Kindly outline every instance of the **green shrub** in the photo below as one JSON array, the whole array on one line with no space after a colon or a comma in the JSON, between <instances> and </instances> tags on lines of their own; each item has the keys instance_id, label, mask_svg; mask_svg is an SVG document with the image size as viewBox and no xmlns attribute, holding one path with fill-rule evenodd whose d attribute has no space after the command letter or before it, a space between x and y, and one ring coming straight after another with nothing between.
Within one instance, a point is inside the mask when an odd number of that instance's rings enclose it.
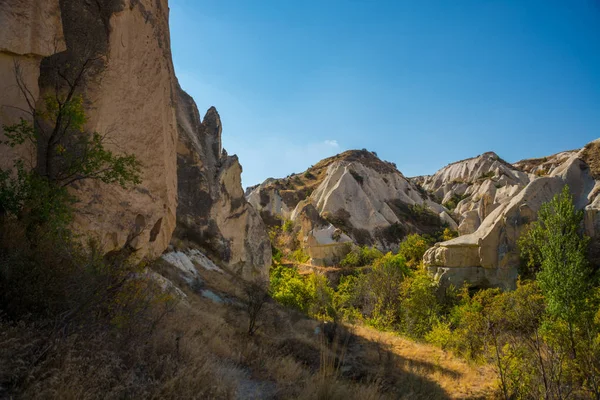
<instances>
[{"instance_id":1,"label":"green shrub","mask_svg":"<svg viewBox=\"0 0 600 400\"><path fill-rule=\"evenodd\" d=\"M330 286L328 281L325 276L313 273L308 275L305 279L308 291L310 295L308 310L308 314L313 318L323 321L335 319L335 309L333 305L334 290Z\"/></svg>"},{"instance_id":2,"label":"green shrub","mask_svg":"<svg viewBox=\"0 0 600 400\"><path fill-rule=\"evenodd\" d=\"M271 246L272 248L272 259L274 264L281 264L283 256L283 254L281 250L273 246Z\"/></svg>"},{"instance_id":3,"label":"green shrub","mask_svg":"<svg viewBox=\"0 0 600 400\"><path fill-rule=\"evenodd\" d=\"M270 294L273 299L284 305L306 313L310 305L311 294L304 279L295 267L277 266L272 266L270 272Z\"/></svg>"},{"instance_id":4,"label":"green shrub","mask_svg":"<svg viewBox=\"0 0 600 400\"><path fill-rule=\"evenodd\" d=\"M441 225L440 217L425 205L414 204L409 206L410 218L419 223L426 225Z\"/></svg>"},{"instance_id":5,"label":"green shrub","mask_svg":"<svg viewBox=\"0 0 600 400\"><path fill-rule=\"evenodd\" d=\"M484 180L492 178L496 175L495 174L493 171L489 171L489 172L481 174L477 179L480 180Z\"/></svg>"},{"instance_id":6,"label":"green shrub","mask_svg":"<svg viewBox=\"0 0 600 400\"><path fill-rule=\"evenodd\" d=\"M424 270L418 270L404 280L401 286L401 298L400 307L402 311L402 332L414 338L423 338L433 327L439 320L441 310L441 306L436 295L438 289L438 285L430 275Z\"/></svg>"},{"instance_id":7,"label":"green shrub","mask_svg":"<svg viewBox=\"0 0 600 400\"><path fill-rule=\"evenodd\" d=\"M333 304L334 291L330 286L325 276L319 275L313 273L306 276L301 276L296 267L272 266L270 273L270 294L273 299L282 304L288 307L293 308L319 320L333 320L335 315Z\"/></svg>"},{"instance_id":8,"label":"green shrub","mask_svg":"<svg viewBox=\"0 0 600 400\"><path fill-rule=\"evenodd\" d=\"M368 318L367 322L371 325L379 329L388 330L394 329L399 330L399 324L401 320L400 299L401 284L409 273L409 269L406 267L404 258L400 255L395 255L388 253L375 261L371 272L365 275L369 292L369 302L364 309Z\"/></svg>"},{"instance_id":9,"label":"green shrub","mask_svg":"<svg viewBox=\"0 0 600 400\"><path fill-rule=\"evenodd\" d=\"M282 227L283 232L290 233L293 231L294 225L293 221L288 219L286 219L283 224Z\"/></svg>"},{"instance_id":10,"label":"green shrub","mask_svg":"<svg viewBox=\"0 0 600 400\"><path fill-rule=\"evenodd\" d=\"M442 205L445 207L450 211L454 211L458 204L464 199L468 198L470 196L466 194L461 195L457 194L455 194L451 197L452 198Z\"/></svg>"},{"instance_id":11,"label":"green shrub","mask_svg":"<svg viewBox=\"0 0 600 400\"><path fill-rule=\"evenodd\" d=\"M424 254L433 244L431 239L425 235L413 234L409 234L400 244L398 253L403 256L406 261L406 265L411 268L417 268L422 261Z\"/></svg>"},{"instance_id":12,"label":"green shrub","mask_svg":"<svg viewBox=\"0 0 600 400\"><path fill-rule=\"evenodd\" d=\"M358 183L362 186L364 182L364 178L359 174L355 171L354 170L350 170L350 173Z\"/></svg>"},{"instance_id":13,"label":"green shrub","mask_svg":"<svg viewBox=\"0 0 600 400\"><path fill-rule=\"evenodd\" d=\"M340 264L343 267L357 267L369 265L376 260L383 257L383 253L374 247L368 247L366 246L360 247L356 246L343 259Z\"/></svg>"},{"instance_id":14,"label":"green shrub","mask_svg":"<svg viewBox=\"0 0 600 400\"><path fill-rule=\"evenodd\" d=\"M451 328L450 322L440 320L436 320L433 324L431 330L425 334L424 338L426 342L433 344L445 350L446 349L450 348L453 343L454 334Z\"/></svg>"},{"instance_id":15,"label":"green shrub","mask_svg":"<svg viewBox=\"0 0 600 400\"><path fill-rule=\"evenodd\" d=\"M406 233L406 228L401 224L396 222L384 228L378 228L375 233L375 237L383 242L390 244L397 244L401 239L405 237Z\"/></svg>"},{"instance_id":16,"label":"green shrub","mask_svg":"<svg viewBox=\"0 0 600 400\"><path fill-rule=\"evenodd\" d=\"M310 171L307 170L304 174L304 177L307 179L311 179L309 180L315 179L314 173L313 175Z\"/></svg>"},{"instance_id":17,"label":"green shrub","mask_svg":"<svg viewBox=\"0 0 600 400\"><path fill-rule=\"evenodd\" d=\"M302 247L299 248L292 252L292 259L297 262L301 264L304 264L309 262L310 261L310 257Z\"/></svg>"},{"instance_id":18,"label":"green shrub","mask_svg":"<svg viewBox=\"0 0 600 400\"><path fill-rule=\"evenodd\" d=\"M163 296L162 292L156 284L145 276L146 263L138 264L127 261L125 255L104 256L96 243L80 244L69 237L40 229L30 233L19 221L4 221L0 227L0 314L11 320L31 319L39 321L54 320L58 329L71 329L75 331L84 327L89 331L115 328L132 329L143 322L147 316L146 312L151 305L174 300L170 295Z\"/></svg>"},{"instance_id":19,"label":"green shrub","mask_svg":"<svg viewBox=\"0 0 600 400\"><path fill-rule=\"evenodd\" d=\"M439 238L441 242L442 241L447 241L455 238L459 236L459 233L456 231L449 229L451 228L445 227Z\"/></svg>"},{"instance_id":20,"label":"green shrub","mask_svg":"<svg viewBox=\"0 0 600 400\"><path fill-rule=\"evenodd\" d=\"M332 301L335 312L341 319L353 323L362 320L362 315L359 309L361 301L359 285L361 282L362 275L357 275L359 276L353 275L342 276L336 290L333 295Z\"/></svg>"}]
</instances>

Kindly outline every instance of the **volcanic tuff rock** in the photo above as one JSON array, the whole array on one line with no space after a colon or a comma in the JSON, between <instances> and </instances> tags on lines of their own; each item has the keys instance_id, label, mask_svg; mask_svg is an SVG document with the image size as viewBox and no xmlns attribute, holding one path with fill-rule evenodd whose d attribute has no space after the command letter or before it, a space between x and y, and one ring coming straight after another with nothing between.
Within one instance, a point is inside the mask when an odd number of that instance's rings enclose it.
<instances>
[{"instance_id":1,"label":"volcanic tuff rock","mask_svg":"<svg viewBox=\"0 0 600 400\"><path fill-rule=\"evenodd\" d=\"M59 70L74 69L86 62L90 64L79 90L83 96L88 120L86 129L108 135L109 149L134 154L142 165L142 184L129 190L96 182L84 182L75 189L79 200L74 226L78 231L97 237L107 252L127 245L134 250L137 257L155 257L165 251L176 225L177 196L184 202L181 221L195 220L199 236L206 235L206 229L219 233L220 247L219 254L227 254L226 261L240 269L243 263L248 263L262 270L270 263L270 249L264 250L266 234L259 220L244 200L240 182L241 168L235 157L221 157L220 124L216 112L208 112L202 125L192 100L178 87L171 58L167 0L101 0L90 2L71 0L0 0L0 106L0 125L13 123L20 117L27 116L14 108L26 108L26 101L16 86L14 60L18 64L34 103L54 89L57 83L64 84L57 75ZM186 153L201 170L208 190L194 195L192 184L178 191L177 182L188 179L186 171L178 172L178 159ZM14 158L31 149L19 149L19 154L2 147L2 169L10 166ZM209 210L202 208L210 202ZM179 162L184 169L188 164Z\"/></svg>"},{"instance_id":2,"label":"volcanic tuff rock","mask_svg":"<svg viewBox=\"0 0 600 400\"><path fill-rule=\"evenodd\" d=\"M475 232L485 218L501 204L506 203L528 184L530 180L529 175L504 161L493 152L488 152L479 156L450 164L438 171L434 175L414 178L412 179L429 192L442 204L452 210L452 214L459 224L458 230L461 235Z\"/></svg>"},{"instance_id":3,"label":"volcanic tuff rock","mask_svg":"<svg viewBox=\"0 0 600 400\"><path fill-rule=\"evenodd\" d=\"M39 95L38 81L40 73L40 64L43 58L51 55L58 51L65 51L65 45L62 28L59 0L49 0L45 1L33 0L10 1L2 0L0 4L0 125L9 125L18 122L19 118L25 118L31 122L31 116L21 110L27 109L27 101L20 91L15 79L15 65L19 66L24 83L31 90L31 95L35 100ZM0 159L0 168L12 167L12 160L17 157L30 159L30 149L22 146L14 149L10 148L3 149L3 155ZM0 128L0 140L4 139L3 132Z\"/></svg>"},{"instance_id":4,"label":"volcanic tuff rock","mask_svg":"<svg viewBox=\"0 0 600 400\"><path fill-rule=\"evenodd\" d=\"M304 240L310 253L317 245L334 245L329 240L319 239L325 237L321 231L334 232L329 226L329 222L360 244L374 244L384 249L391 249L397 245L402 236L410 232L423 232L432 233L442 227L441 217L451 224L455 224L446 213L446 209L428 198L417 186L406 179L393 164L382 161L369 151L351 151L323 160L303 173L292 175L284 179L276 180L270 179L250 191L247 196L250 203L259 211L267 224L278 224L277 218L299 221L302 214L306 219L305 207L309 204L317 211L308 215L317 215L321 221L310 227L310 231L303 229ZM338 246L334 246L330 258L339 255ZM338 239L333 242L343 243L342 236L336 235ZM327 260L325 255L321 254L316 258Z\"/></svg>"},{"instance_id":5,"label":"volcanic tuff rock","mask_svg":"<svg viewBox=\"0 0 600 400\"><path fill-rule=\"evenodd\" d=\"M221 143L222 124L219 115L214 107L208 110L202 123L194 100L179 88L178 91L177 111L179 138L177 154L178 166L178 188L177 227L174 238L191 241L227 265L246 279L260 278L266 279L271 260L271 246L264 224L257 212L245 199L241 184L241 167L236 156L228 156Z\"/></svg>"},{"instance_id":6,"label":"volcanic tuff rock","mask_svg":"<svg viewBox=\"0 0 600 400\"><path fill-rule=\"evenodd\" d=\"M569 186L577 208L584 210L584 226L586 233L592 237L591 255L593 263L600 261L598 245L600 241L600 199L600 163L600 138L578 151L563 153L556 157L552 156L555 163L547 176L530 175L530 182L514 196L506 201L499 202L474 233L468 234L446 242L439 243L425 253L424 262L427 268L447 282L459 285L466 281L475 286L485 287L494 286L511 288L515 286L519 263L519 253L516 243L526 224L536 219L540 206L562 190L565 184ZM520 165L533 163L520 161Z\"/></svg>"},{"instance_id":7,"label":"volcanic tuff rock","mask_svg":"<svg viewBox=\"0 0 600 400\"><path fill-rule=\"evenodd\" d=\"M19 70L29 94L29 100L33 105L43 96L53 94L56 87L64 87L65 83L59 76L59 71L67 76L85 64L89 66L78 89L84 98L88 120L85 129L107 135L110 149L135 154L143 166L143 184L131 190L95 182L84 182L77 187L78 202L74 225L78 231L95 236L107 251L123 247L126 243L141 256L157 256L166 248L175 225L176 191L176 161L175 150L177 133L172 94L174 73L170 53L167 1L136 1L129 3L113 0L92 3L69 0L4 0L0 9L0 83L9 90L0 90L1 124L10 124L20 117L28 118L26 113L15 111L15 107L27 109L27 102L17 85L15 70ZM10 167L15 156L23 156L3 148L3 168ZM22 146L18 151L29 151ZM37 157L30 155L31 162Z\"/></svg>"}]
</instances>

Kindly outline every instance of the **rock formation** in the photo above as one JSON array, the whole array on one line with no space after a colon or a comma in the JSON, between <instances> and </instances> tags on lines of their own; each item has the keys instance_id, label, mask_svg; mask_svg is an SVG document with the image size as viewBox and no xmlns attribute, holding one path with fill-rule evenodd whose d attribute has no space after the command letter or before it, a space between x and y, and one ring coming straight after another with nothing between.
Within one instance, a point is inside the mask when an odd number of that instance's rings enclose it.
<instances>
[{"instance_id":1,"label":"rock formation","mask_svg":"<svg viewBox=\"0 0 600 400\"><path fill-rule=\"evenodd\" d=\"M167 0L104 0L92 2L68 0L3 0L0 9L0 123L10 125L25 115L16 108L27 108L26 100L16 84L15 64L34 104L64 83L61 77L84 65L88 66L77 89L83 97L88 120L86 130L107 135L110 149L135 155L142 165L142 184L128 190L91 181L84 182L74 189L79 200L74 225L79 232L96 237L107 251L130 246L138 258L159 256L168 246L176 226L176 212L180 211L181 232L201 238L202 245L210 240L212 250L229 265L246 277L251 269L263 276L270 261L270 249L264 228L256 213L245 201L240 182L241 168L236 158L222 155L220 121L215 110L209 110L203 124L191 99L178 86L171 58ZM3 148L1 168L11 167L14 158L29 155L32 149L20 148L16 152Z\"/></svg>"},{"instance_id":2,"label":"rock formation","mask_svg":"<svg viewBox=\"0 0 600 400\"><path fill-rule=\"evenodd\" d=\"M547 158L538 163L527 160L519 162L515 165L532 165L535 169L542 165L552 165L542 174L531 174L529 183L515 195L496 204L493 211L488 214L475 232L436 245L425 253L424 262L428 269L446 282L461 285L464 281L479 287L493 287L514 288L518 274L519 252L516 243L525 226L536 218L539 207L561 191L565 184L569 186L577 208L585 210L585 233L592 237L592 259L597 261L600 223L598 208L600 204L600 170L598 162L600 158L600 139L589 144L579 151L569 152Z\"/></svg>"},{"instance_id":3,"label":"rock formation","mask_svg":"<svg viewBox=\"0 0 600 400\"><path fill-rule=\"evenodd\" d=\"M313 220L311 224L302 222L302 233L305 246L316 264L329 264L341 255L349 238L359 244L375 245L385 250L393 249L408 232L432 233L440 229L443 221L456 226L444 207L434 202L414 184L405 178L393 164L382 161L369 151L349 151L322 161L301 174L295 174L280 180L268 180L248 192L247 199L260 213L267 224L278 224L277 220L288 219L295 221ZM309 204L315 212L306 212ZM334 234L337 228L345 235Z\"/></svg>"},{"instance_id":4,"label":"rock formation","mask_svg":"<svg viewBox=\"0 0 600 400\"><path fill-rule=\"evenodd\" d=\"M79 200L74 225L79 232L95 236L107 251L122 247L127 243L136 250L138 256L157 257L166 248L175 225L176 191L176 122L173 104L173 69L170 53L167 1L125 3L121 1L109 1L84 3L73 1L5 0L0 11L0 46L3 50L1 82L12 90L1 98L3 112L16 106L22 108L26 100L17 85L14 64L22 71L23 83L30 92L29 101L34 103L67 83L59 75L70 77L71 72L89 65L76 88L84 97L88 119L86 129L107 135L110 149L134 154L143 166L143 183L131 190L95 182L85 182L76 189ZM12 124L16 115L2 114L2 124ZM2 166L9 167L16 154L9 154Z\"/></svg>"},{"instance_id":5,"label":"rock formation","mask_svg":"<svg viewBox=\"0 0 600 400\"><path fill-rule=\"evenodd\" d=\"M241 184L241 167L236 156L228 156L222 145L221 139L222 127L220 118L215 108L210 108L201 123L196 105L191 97L178 88L177 111L179 138L177 154L178 170L178 198L176 239L188 240L227 265L234 271L247 279L259 278L266 279L271 260L271 247L264 224L257 212L245 199Z\"/></svg>"},{"instance_id":6,"label":"rock formation","mask_svg":"<svg viewBox=\"0 0 600 400\"><path fill-rule=\"evenodd\" d=\"M32 0L9 1L5 0L0 3L0 126L14 124L21 118L31 121L31 117L28 113L24 112L28 107L27 101L18 87L15 75L15 67L18 66L23 83L30 89L32 100L37 100L39 93L38 81L40 73L40 64L43 58L66 49L65 45L62 28L59 0L50 0L44 1ZM23 147L2 149L4 155L0 159L0 168L12 167L12 162L15 157L30 159L30 149ZM0 139L4 138L3 131L0 129Z\"/></svg>"},{"instance_id":7,"label":"rock formation","mask_svg":"<svg viewBox=\"0 0 600 400\"><path fill-rule=\"evenodd\" d=\"M440 204L444 205L451 210L454 218L459 225L458 230L461 235L472 233L476 231L486 217L500 205L507 202L528 184L530 180L529 175L504 161L492 151L476 157L453 163L443 168L431 176L413 178L413 180L434 196Z\"/></svg>"}]
</instances>

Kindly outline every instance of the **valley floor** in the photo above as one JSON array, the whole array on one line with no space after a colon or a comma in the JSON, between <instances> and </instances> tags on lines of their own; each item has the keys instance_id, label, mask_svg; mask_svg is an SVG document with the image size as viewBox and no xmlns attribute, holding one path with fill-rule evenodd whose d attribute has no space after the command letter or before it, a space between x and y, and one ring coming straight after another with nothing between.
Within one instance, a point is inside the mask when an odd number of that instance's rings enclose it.
<instances>
[{"instance_id":1,"label":"valley floor","mask_svg":"<svg viewBox=\"0 0 600 400\"><path fill-rule=\"evenodd\" d=\"M420 343L391 333L381 332L369 327L361 326L355 326L353 330L356 335L366 341L373 343L378 343L398 359L395 363L397 370L393 372L398 375L411 374L422 378L423 388L413 388L418 392L426 390L428 385L437 387L444 393L439 396L456 399L493 398L497 387L496 382L497 378L491 366L480 366L469 363L437 347L424 343ZM362 350L366 352L373 351L372 347Z\"/></svg>"},{"instance_id":2,"label":"valley floor","mask_svg":"<svg viewBox=\"0 0 600 400\"><path fill-rule=\"evenodd\" d=\"M172 399L337 399L341 400L412 399L484 399L495 397L495 377L490 367L471 365L437 348L362 326L344 326L333 339L326 334L326 328L319 322L269 300L265 303L257 321L259 328L253 336L248 334L247 292L243 284L224 271L209 264L208 269L196 264L188 273L163 259L151 266L158 282L173 287L182 299L170 313L160 315L151 329L137 328L132 331L96 332L92 329L74 334L60 333L51 342L47 334L53 327L38 322L8 323L0 319L0 398L89 399L124 398Z\"/></svg>"},{"instance_id":3,"label":"valley floor","mask_svg":"<svg viewBox=\"0 0 600 400\"><path fill-rule=\"evenodd\" d=\"M190 307L177 319L181 325L177 329L186 341L202 336L203 347L216 363L217 375L226 374L218 380L230 386L237 399L286 399L297 398L314 399L481 399L494 398L496 391L496 377L491 367L471 364L437 347L359 325L346 326L332 344L319 331L323 329L319 322L273 302L267 302L258 322L260 327L256 334L250 337L246 334L247 316L243 308L244 294L239 285L232 285L231 278L226 272L204 270L198 267L202 289L195 291L185 290ZM208 291L211 295L196 295Z\"/></svg>"}]
</instances>

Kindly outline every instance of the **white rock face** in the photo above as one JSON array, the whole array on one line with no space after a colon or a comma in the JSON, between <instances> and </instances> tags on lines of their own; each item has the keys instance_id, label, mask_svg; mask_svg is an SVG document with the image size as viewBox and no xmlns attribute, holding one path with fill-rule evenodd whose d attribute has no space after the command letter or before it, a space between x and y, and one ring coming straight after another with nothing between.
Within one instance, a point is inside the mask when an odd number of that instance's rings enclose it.
<instances>
[{"instance_id":1,"label":"white rock face","mask_svg":"<svg viewBox=\"0 0 600 400\"><path fill-rule=\"evenodd\" d=\"M269 179L252 190L246 197L247 201L257 210L268 212L270 214L280 216L285 219L290 219L293 210L291 210L285 203L277 190L269 187L269 184L273 182L273 179Z\"/></svg>"},{"instance_id":2,"label":"white rock face","mask_svg":"<svg viewBox=\"0 0 600 400\"><path fill-rule=\"evenodd\" d=\"M175 233L176 238L192 242L223 262L234 272L244 279L249 280L257 279L264 280L268 277L268 269L271 263L271 245L263 222L257 212L245 199L241 184L241 167L236 156L228 156L221 145L222 124L216 108L209 109L201 122L195 102L184 92L178 88L177 110L179 127L178 162L179 203L177 210L178 226Z\"/></svg>"},{"instance_id":3,"label":"white rock face","mask_svg":"<svg viewBox=\"0 0 600 400\"><path fill-rule=\"evenodd\" d=\"M87 182L78 189L78 196L81 200L74 224L80 232L98 236L107 251L123 247L133 233L138 235L129 245L135 249L137 257L158 257L168 245L175 226L175 216L177 201L177 170L176 157L177 125L173 94L175 79L170 51L167 0L139 2L123 8L119 1L106 2L103 12L110 13L108 32L97 6L85 7L66 1L63 11L68 50L65 56L74 60L82 56L80 46L91 46L90 41L106 54L106 66L94 79L90 78L85 84L84 94L91 104L87 111L89 130L109 135L112 151L135 154L142 165L142 185L127 191L115 185L107 185L96 182ZM60 54L48 60L48 73L65 61ZM82 34L80 30L93 31L91 39ZM95 44L108 39L107 45Z\"/></svg>"},{"instance_id":4,"label":"white rock face","mask_svg":"<svg viewBox=\"0 0 600 400\"><path fill-rule=\"evenodd\" d=\"M332 266L338 262L350 251L353 240L347 235L343 233L330 223L328 226L310 230L306 236L305 245L311 258L311 264L317 266Z\"/></svg>"},{"instance_id":5,"label":"white rock face","mask_svg":"<svg viewBox=\"0 0 600 400\"><path fill-rule=\"evenodd\" d=\"M320 213L330 212L335 214L340 208L349 213L352 225L373 233L377 228L384 228L392 224L402 222L386 202L393 200L399 200L408 205L425 204L424 200L414 186L399 173L382 174L357 162L348 163L341 161L333 164L328 168L326 180L312 193L311 200ZM434 207L436 212L444 211L437 203ZM362 183L358 182L353 173L362 178Z\"/></svg>"},{"instance_id":6,"label":"white rock face","mask_svg":"<svg viewBox=\"0 0 600 400\"><path fill-rule=\"evenodd\" d=\"M86 102L87 130L107 135L107 147L112 150L134 154L142 165L142 184L130 190L88 181L73 189L79 200L73 228L86 235L95 237L107 252L128 246L134 251L136 257L157 257L166 248L175 226L176 192L176 122L172 95L174 75L170 52L167 1L139 1L126 6L120 0L107 0L99 3L70 0L3 0L0 9L0 124L10 124L25 115L16 108L28 108L27 100L33 105L45 94L55 94L55 88L65 84L56 72L78 67L92 58L97 60L94 68L89 69L78 88ZM21 146L13 150L3 146L0 168L10 167L16 157L24 158L34 164L36 160L28 146ZM15 79L15 65L19 65L28 100L19 89Z\"/></svg>"},{"instance_id":7,"label":"white rock face","mask_svg":"<svg viewBox=\"0 0 600 400\"><path fill-rule=\"evenodd\" d=\"M445 208L430 199L413 183L405 178L393 165L380 160L369 151L350 151L322 161L304 173L279 180L269 180L249 191L246 197L267 221L275 217L292 220L301 223L303 240L316 265L329 265L342 254L348 251L347 238L357 243L375 245L384 250L394 249L406 233L440 230L444 221L455 230L457 226ZM339 229L345 233L344 239L334 243L327 243L321 239L322 231L329 238L332 230ZM412 206L419 206L426 210L430 222L424 222L410 213ZM308 203L314 211L304 215Z\"/></svg>"},{"instance_id":8,"label":"white rock face","mask_svg":"<svg viewBox=\"0 0 600 400\"><path fill-rule=\"evenodd\" d=\"M527 173L521 171L500 159L494 152L488 152L476 157L453 163L443 168L431 176L419 177L415 179L423 188L430 192L444 204L457 203L453 211L454 217L458 223L458 230L461 235L475 232L481 223L495 208L511 199L530 182L531 176Z\"/></svg>"},{"instance_id":9,"label":"white rock face","mask_svg":"<svg viewBox=\"0 0 600 400\"><path fill-rule=\"evenodd\" d=\"M522 190L513 189L503 194L502 201L495 203L494 208L483 220L475 232L436 245L425 253L424 262L429 270L446 281L459 286L464 282L483 287L501 287L510 289L515 287L519 263L519 253L516 243L527 223L535 220L542 204L550 200L561 191L564 185L568 185L573 196L576 207L585 210L585 232L592 237L592 242L598 241L598 219L600 183L596 180L593 169L590 165L592 156L585 153L584 149L579 152L562 153L562 163L554 166L547 177L530 176L531 182ZM480 218L472 210L465 213L465 220ZM484 191L494 193L489 185Z\"/></svg>"}]
</instances>

